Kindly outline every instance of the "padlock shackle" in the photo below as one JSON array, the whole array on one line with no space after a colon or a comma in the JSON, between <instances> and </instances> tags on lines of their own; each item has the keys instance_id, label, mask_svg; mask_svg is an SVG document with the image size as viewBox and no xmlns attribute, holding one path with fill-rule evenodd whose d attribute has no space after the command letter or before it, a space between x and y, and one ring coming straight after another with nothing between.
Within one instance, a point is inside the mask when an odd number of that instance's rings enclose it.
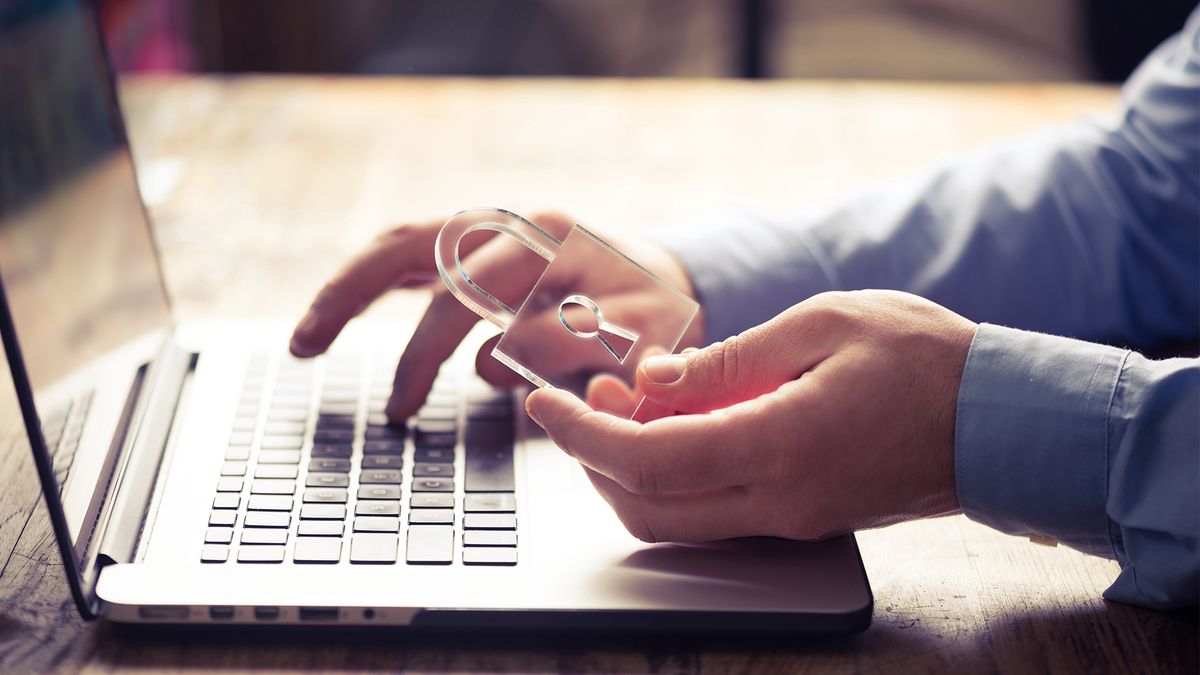
<instances>
[{"instance_id":1,"label":"padlock shackle","mask_svg":"<svg viewBox=\"0 0 1200 675\"><path fill-rule=\"evenodd\" d=\"M561 245L561 241L525 219L511 212L494 208L477 208L462 211L454 215L442 226L435 243L435 262L441 279L451 293L470 310L504 330L510 326L517 311L477 284L463 267L459 249L462 238L471 233L481 231L492 231L510 236L527 248L547 261L552 262Z\"/></svg>"}]
</instances>

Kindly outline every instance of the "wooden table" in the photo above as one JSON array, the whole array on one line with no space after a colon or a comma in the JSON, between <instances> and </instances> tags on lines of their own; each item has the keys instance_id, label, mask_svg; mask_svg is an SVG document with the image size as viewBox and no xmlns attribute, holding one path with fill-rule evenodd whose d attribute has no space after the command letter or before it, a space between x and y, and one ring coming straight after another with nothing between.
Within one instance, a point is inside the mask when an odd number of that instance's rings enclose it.
<instances>
[{"instance_id":1,"label":"wooden table","mask_svg":"<svg viewBox=\"0 0 1200 675\"><path fill-rule=\"evenodd\" d=\"M133 79L122 86L130 129L179 314L294 317L337 264L384 225L480 205L500 205L520 211L559 207L608 230L631 231L733 204L771 212L819 206L869 182L896 178L995 139L1090 113L1109 114L1116 95L1112 89L1068 86L990 86L851 83L615 82L242 78ZM385 634L366 637L143 637L80 621L70 603L28 456L0 456L0 469L11 486L0 495L0 555L7 561L0 579L0 671L245 669L619 671L1079 671L1197 672L1198 638L1194 614L1172 615L1108 603L1099 596L1117 573L1116 564L998 534L960 517L906 524L858 535L877 603L872 627L862 635L837 640L748 642L581 636L566 640L539 636L414 639ZM374 312L413 311L423 299L410 295L379 304Z\"/></svg>"}]
</instances>

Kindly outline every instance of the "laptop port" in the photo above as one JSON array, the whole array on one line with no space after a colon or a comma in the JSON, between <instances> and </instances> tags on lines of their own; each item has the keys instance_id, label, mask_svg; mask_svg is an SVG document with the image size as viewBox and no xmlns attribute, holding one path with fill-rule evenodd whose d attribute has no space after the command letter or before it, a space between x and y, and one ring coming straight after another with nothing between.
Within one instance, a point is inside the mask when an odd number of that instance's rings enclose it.
<instances>
[{"instance_id":1,"label":"laptop port","mask_svg":"<svg viewBox=\"0 0 1200 675\"><path fill-rule=\"evenodd\" d=\"M319 621L336 622L339 617L339 608L335 607L299 607L299 616L301 621Z\"/></svg>"},{"instance_id":2,"label":"laptop port","mask_svg":"<svg viewBox=\"0 0 1200 675\"><path fill-rule=\"evenodd\" d=\"M280 613L279 607L267 606L254 607L254 614L256 619L262 621L277 620Z\"/></svg>"},{"instance_id":3,"label":"laptop port","mask_svg":"<svg viewBox=\"0 0 1200 675\"><path fill-rule=\"evenodd\" d=\"M189 618L189 608L185 606L143 606L139 608L139 617L143 619L152 620L183 620Z\"/></svg>"},{"instance_id":4,"label":"laptop port","mask_svg":"<svg viewBox=\"0 0 1200 675\"><path fill-rule=\"evenodd\" d=\"M212 606L209 610L210 618L213 620L229 620L234 617L235 611L232 606Z\"/></svg>"}]
</instances>

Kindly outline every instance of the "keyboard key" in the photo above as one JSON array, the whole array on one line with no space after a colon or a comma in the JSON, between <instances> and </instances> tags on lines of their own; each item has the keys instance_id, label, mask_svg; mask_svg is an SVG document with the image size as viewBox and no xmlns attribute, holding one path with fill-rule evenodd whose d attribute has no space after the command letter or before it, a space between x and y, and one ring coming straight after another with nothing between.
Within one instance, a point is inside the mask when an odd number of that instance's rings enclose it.
<instances>
[{"instance_id":1,"label":"keyboard key","mask_svg":"<svg viewBox=\"0 0 1200 675\"><path fill-rule=\"evenodd\" d=\"M352 446L348 444L346 445L316 445L312 448L311 455L314 458L349 458L352 454Z\"/></svg>"},{"instance_id":2,"label":"keyboard key","mask_svg":"<svg viewBox=\"0 0 1200 675\"><path fill-rule=\"evenodd\" d=\"M310 472L319 473L325 472L332 473L348 473L350 469L350 460L342 458L318 458L311 460L308 469Z\"/></svg>"},{"instance_id":3,"label":"keyboard key","mask_svg":"<svg viewBox=\"0 0 1200 675\"><path fill-rule=\"evenodd\" d=\"M463 526L464 530L516 530L516 516L512 514L494 513L473 513L471 514L465 514L463 518Z\"/></svg>"},{"instance_id":4,"label":"keyboard key","mask_svg":"<svg viewBox=\"0 0 1200 675\"><path fill-rule=\"evenodd\" d=\"M356 515L379 516L398 516L400 512L400 501L380 501L361 501L357 502L355 511Z\"/></svg>"},{"instance_id":5,"label":"keyboard key","mask_svg":"<svg viewBox=\"0 0 1200 675\"><path fill-rule=\"evenodd\" d=\"M249 459L250 453L249 447L231 447L227 449L224 459L231 461L245 461Z\"/></svg>"},{"instance_id":6,"label":"keyboard key","mask_svg":"<svg viewBox=\"0 0 1200 675\"><path fill-rule=\"evenodd\" d=\"M404 447L403 441L394 440L371 440L364 442L363 451L365 455L377 455L381 454L388 455L402 454Z\"/></svg>"},{"instance_id":7,"label":"keyboard key","mask_svg":"<svg viewBox=\"0 0 1200 675\"><path fill-rule=\"evenodd\" d=\"M364 456L361 463L362 469L379 469L392 468L397 469L401 468L403 463L400 455L373 455L369 456Z\"/></svg>"},{"instance_id":8,"label":"keyboard key","mask_svg":"<svg viewBox=\"0 0 1200 675\"><path fill-rule=\"evenodd\" d=\"M229 444L231 446L249 446L253 441L255 435L251 432L235 432L230 435Z\"/></svg>"},{"instance_id":9,"label":"keyboard key","mask_svg":"<svg viewBox=\"0 0 1200 675\"><path fill-rule=\"evenodd\" d=\"M310 473L306 478L306 487L347 487L349 484L349 479L347 475L343 473Z\"/></svg>"},{"instance_id":10,"label":"keyboard key","mask_svg":"<svg viewBox=\"0 0 1200 675\"><path fill-rule=\"evenodd\" d=\"M332 429L354 430L356 424L354 415L344 415L322 414L317 417L317 430Z\"/></svg>"},{"instance_id":11,"label":"keyboard key","mask_svg":"<svg viewBox=\"0 0 1200 675\"><path fill-rule=\"evenodd\" d=\"M366 420L368 427L368 432L369 434L372 427L380 428L388 426L390 423L385 413L379 412L381 413L371 413L367 415Z\"/></svg>"},{"instance_id":12,"label":"keyboard key","mask_svg":"<svg viewBox=\"0 0 1200 675\"><path fill-rule=\"evenodd\" d=\"M342 388L331 390L328 389L322 393L321 400L322 403L357 403L359 396L358 389Z\"/></svg>"},{"instance_id":13,"label":"keyboard key","mask_svg":"<svg viewBox=\"0 0 1200 675\"><path fill-rule=\"evenodd\" d=\"M239 548L237 559L239 563L279 563L283 562L285 554L285 546L263 545L261 546L244 546Z\"/></svg>"},{"instance_id":14,"label":"keyboard key","mask_svg":"<svg viewBox=\"0 0 1200 675\"><path fill-rule=\"evenodd\" d=\"M242 477L245 475L247 468L247 463L243 461L227 461L222 464L221 475L224 476L231 476Z\"/></svg>"},{"instance_id":15,"label":"keyboard key","mask_svg":"<svg viewBox=\"0 0 1200 675\"><path fill-rule=\"evenodd\" d=\"M463 532L463 547L482 546L516 547L517 543L517 535L515 531L492 530L472 530Z\"/></svg>"},{"instance_id":16,"label":"keyboard key","mask_svg":"<svg viewBox=\"0 0 1200 675\"><path fill-rule=\"evenodd\" d=\"M243 529L240 541L242 545L282 545L286 543L288 534L286 529L251 529Z\"/></svg>"},{"instance_id":17,"label":"keyboard key","mask_svg":"<svg viewBox=\"0 0 1200 675\"><path fill-rule=\"evenodd\" d=\"M365 433L366 440L392 441L398 441L402 442L406 436L406 431L402 428L390 426L385 423L384 425L374 424L368 424Z\"/></svg>"},{"instance_id":18,"label":"keyboard key","mask_svg":"<svg viewBox=\"0 0 1200 675\"><path fill-rule=\"evenodd\" d=\"M295 481L284 479L257 479L252 483L251 495L293 495L295 492Z\"/></svg>"},{"instance_id":19,"label":"keyboard key","mask_svg":"<svg viewBox=\"0 0 1200 675\"><path fill-rule=\"evenodd\" d=\"M411 509L409 513L409 525L426 524L434 524L453 525L454 521L454 514L453 510L445 509Z\"/></svg>"},{"instance_id":20,"label":"keyboard key","mask_svg":"<svg viewBox=\"0 0 1200 675\"><path fill-rule=\"evenodd\" d=\"M360 485L358 492L358 499L363 500L399 500L401 497L401 489L399 485Z\"/></svg>"},{"instance_id":21,"label":"keyboard key","mask_svg":"<svg viewBox=\"0 0 1200 675\"><path fill-rule=\"evenodd\" d=\"M414 445L418 447L453 447L457 441L457 434L424 434L418 433L414 435Z\"/></svg>"},{"instance_id":22,"label":"keyboard key","mask_svg":"<svg viewBox=\"0 0 1200 675\"><path fill-rule=\"evenodd\" d=\"M412 483L412 492L453 492L454 488L454 483L452 479L446 478L415 478Z\"/></svg>"},{"instance_id":23,"label":"keyboard key","mask_svg":"<svg viewBox=\"0 0 1200 675\"><path fill-rule=\"evenodd\" d=\"M514 432L513 425L507 421L470 420L466 426L464 445L479 447L510 446L514 440Z\"/></svg>"},{"instance_id":24,"label":"keyboard key","mask_svg":"<svg viewBox=\"0 0 1200 675\"><path fill-rule=\"evenodd\" d=\"M464 512L469 513L489 512L504 513L515 513L516 507L515 496L510 493L477 493L464 496Z\"/></svg>"},{"instance_id":25,"label":"keyboard key","mask_svg":"<svg viewBox=\"0 0 1200 675\"><path fill-rule=\"evenodd\" d=\"M206 563L224 563L228 560L229 547L225 545L206 545L202 547L201 556L201 562Z\"/></svg>"},{"instance_id":26,"label":"keyboard key","mask_svg":"<svg viewBox=\"0 0 1200 675\"><path fill-rule=\"evenodd\" d=\"M452 463L455 458L455 453L453 449L449 448L417 448L414 452L414 461L418 463Z\"/></svg>"},{"instance_id":27,"label":"keyboard key","mask_svg":"<svg viewBox=\"0 0 1200 675\"><path fill-rule=\"evenodd\" d=\"M357 411L357 405L353 403L328 403L322 402L319 406L318 410L320 415L355 415Z\"/></svg>"},{"instance_id":28,"label":"keyboard key","mask_svg":"<svg viewBox=\"0 0 1200 675\"><path fill-rule=\"evenodd\" d=\"M307 409L272 409L268 416L268 424L283 422L305 422L308 418L308 413Z\"/></svg>"},{"instance_id":29,"label":"keyboard key","mask_svg":"<svg viewBox=\"0 0 1200 675\"><path fill-rule=\"evenodd\" d=\"M355 534L352 540L350 557L351 563L386 564L393 564L397 561L398 536L387 534L372 534Z\"/></svg>"},{"instance_id":30,"label":"keyboard key","mask_svg":"<svg viewBox=\"0 0 1200 675\"><path fill-rule=\"evenodd\" d=\"M439 525L411 526L408 531L406 560L410 564L449 564L453 561L454 547L454 528L450 526Z\"/></svg>"},{"instance_id":31,"label":"keyboard key","mask_svg":"<svg viewBox=\"0 0 1200 675\"><path fill-rule=\"evenodd\" d=\"M333 520L304 520L299 523L297 530L297 534L301 536L316 536L341 537L344 532L344 522Z\"/></svg>"},{"instance_id":32,"label":"keyboard key","mask_svg":"<svg viewBox=\"0 0 1200 675\"><path fill-rule=\"evenodd\" d=\"M375 470L365 470L360 474L359 481L362 484L401 484L403 479L401 471L393 469L377 469Z\"/></svg>"},{"instance_id":33,"label":"keyboard key","mask_svg":"<svg viewBox=\"0 0 1200 675\"><path fill-rule=\"evenodd\" d=\"M264 449L298 450L302 447L304 439L301 435L291 435L289 436L279 435L267 436L261 440L260 447Z\"/></svg>"},{"instance_id":34,"label":"keyboard key","mask_svg":"<svg viewBox=\"0 0 1200 675\"><path fill-rule=\"evenodd\" d=\"M258 464L296 464L300 462L301 453L297 450L264 450L259 453Z\"/></svg>"},{"instance_id":35,"label":"keyboard key","mask_svg":"<svg viewBox=\"0 0 1200 675\"><path fill-rule=\"evenodd\" d=\"M299 435L303 435L306 431L306 425L302 422L273 422L267 424L264 431L269 435L286 435L290 436Z\"/></svg>"},{"instance_id":36,"label":"keyboard key","mask_svg":"<svg viewBox=\"0 0 1200 675\"><path fill-rule=\"evenodd\" d=\"M462 552L464 565L490 565L511 566L517 564L517 549L506 547L465 547Z\"/></svg>"},{"instance_id":37,"label":"keyboard key","mask_svg":"<svg viewBox=\"0 0 1200 675\"><path fill-rule=\"evenodd\" d=\"M419 435L438 434L449 434L454 435L457 431L457 425L454 419L446 420L419 419L414 431Z\"/></svg>"},{"instance_id":38,"label":"keyboard key","mask_svg":"<svg viewBox=\"0 0 1200 675\"><path fill-rule=\"evenodd\" d=\"M417 417L419 422L444 420L455 421L458 416L457 406L431 406L427 405L418 410Z\"/></svg>"},{"instance_id":39,"label":"keyboard key","mask_svg":"<svg viewBox=\"0 0 1200 675\"><path fill-rule=\"evenodd\" d=\"M244 520L244 527L249 528L289 528L292 518L289 512L259 511L253 511L246 514Z\"/></svg>"},{"instance_id":40,"label":"keyboard key","mask_svg":"<svg viewBox=\"0 0 1200 675\"><path fill-rule=\"evenodd\" d=\"M329 444L333 445L340 444L351 444L354 440L355 434L353 430L318 429L313 436L314 444Z\"/></svg>"},{"instance_id":41,"label":"keyboard key","mask_svg":"<svg viewBox=\"0 0 1200 675\"><path fill-rule=\"evenodd\" d=\"M232 542L233 529L230 527L210 527L206 529L205 544L228 544Z\"/></svg>"},{"instance_id":42,"label":"keyboard key","mask_svg":"<svg viewBox=\"0 0 1200 675\"><path fill-rule=\"evenodd\" d=\"M211 526L220 526L231 527L236 524L237 516L237 512L223 511L215 511L210 514L208 524Z\"/></svg>"},{"instance_id":43,"label":"keyboard key","mask_svg":"<svg viewBox=\"0 0 1200 675\"><path fill-rule=\"evenodd\" d=\"M513 450L511 444L491 445L472 445L468 444L465 451L464 486L465 492L511 492L515 490L515 479L513 465Z\"/></svg>"},{"instance_id":44,"label":"keyboard key","mask_svg":"<svg viewBox=\"0 0 1200 675\"><path fill-rule=\"evenodd\" d=\"M340 504L307 504L302 506L300 516L304 520L345 520L347 510L345 506Z\"/></svg>"},{"instance_id":45,"label":"keyboard key","mask_svg":"<svg viewBox=\"0 0 1200 675\"><path fill-rule=\"evenodd\" d=\"M290 479L294 480L298 474L298 467L294 465L274 464L260 464L256 466L254 477L257 479Z\"/></svg>"},{"instance_id":46,"label":"keyboard key","mask_svg":"<svg viewBox=\"0 0 1200 675\"><path fill-rule=\"evenodd\" d=\"M309 403L309 397L301 395L283 394L278 393L271 401L271 411L288 410L300 410L307 411Z\"/></svg>"},{"instance_id":47,"label":"keyboard key","mask_svg":"<svg viewBox=\"0 0 1200 675\"><path fill-rule=\"evenodd\" d=\"M255 417L236 418L231 429L235 432L245 432L249 433L254 431L257 427L257 418Z\"/></svg>"},{"instance_id":48,"label":"keyboard key","mask_svg":"<svg viewBox=\"0 0 1200 675\"><path fill-rule=\"evenodd\" d=\"M293 561L302 564L332 564L340 561L342 543L340 539L327 537L310 537L300 536L296 540L293 556Z\"/></svg>"},{"instance_id":49,"label":"keyboard key","mask_svg":"<svg viewBox=\"0 0 1200 675\"><path fill-rule=\"evenodd\" d=\"M454 477L454 468L452 464L434 463L418 463L413 465L413 477Z\"/></svg>"},{"instance_id":50,"label":"keyboard key","mask_svg":"<svg viewBox=\"0 0 1200 675\"><path fill-rule=\"evenodd\" d=\"M240 495L236 493L219 493L214 499L212 509L235 510L239 508L241 501Z\"/></svg>"},{"instance_id":51,"label":"keyboard key","mask_svg":"<svg viewBox=\"0 0 1200 675\"><path fill-rule=\"evenodd\" d=\"M446 509L453 508L455 504L455 500L453 494L441 493L417 493L410 496L410 508L435 508Z\"/></svg>"},{"instance_id":52,"label":"keyboard key","mask_svg":"<svg viewBox=\"0 0 1200 675\"><path fill-rule=\"evenodd\" d=\"M343 488L322 488L307 488L304 492L303 501L306 503L338 503L343 504L347 502L348 498L347 489Z\"/></svg>"},{"instance_id":53,"label":"keyboard key","mask_svg":"<svg viewBox=\"0 0 1200 675\"><path fill-rule=\"evenodd\" d=\"M224 493L235 493L240 492L243 486L243 479L239 477L228 477L223 477L218 480L217 491Z\"/></svg>"},{"instance_id":54,"label":"keyboard key","mask_svg":"<svg viewBox=\"0 0 1200 675\"><path fill-rule=\"evenodd\" d=\"M400 519L396 517L372 516L357 516L354 521L354 532L363 532L398 533L400 528Z\"/></svg>"},{"instance_id":55,"label":"keyboard key","mask_svg":"<svg viewBox=\"0 0 1200 675\"><path fill-rule=\"evenodd\" d=\"M284 495L253 495L249 498L247 509L253 511L291 511L293 504L293 497Z\"/></svg>"}]
</instances>

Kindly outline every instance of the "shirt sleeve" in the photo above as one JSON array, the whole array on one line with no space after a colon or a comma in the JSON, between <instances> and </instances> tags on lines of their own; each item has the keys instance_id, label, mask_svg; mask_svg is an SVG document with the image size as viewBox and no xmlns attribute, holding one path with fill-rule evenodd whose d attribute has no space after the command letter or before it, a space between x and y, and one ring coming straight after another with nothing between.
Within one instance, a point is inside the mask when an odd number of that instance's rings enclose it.
<instances>
[{"instance_id":1,"label":"shirt sleeve","mask_svg":"<svg viewBox=\"0 0 1200 675\"><path fill-rule=\"evenodd\" d=\"M955 444L955 475L959 502L966 516L1009 534L1047 536L1085 552L1118 560L1123 570L1105 597L1160 608L1195 605L1200 594L1200 361L1189 359L1152 361L1126 350L1049 335L983 324L977 331L966 362L958 397Z\"/></svg>"},{"instance_id":2,"label":"shirt sleeve","mask_svg":"<svg viewBox=\"0 0 1200 675\"><path fill-rule=\"evenodd\" d=\"M658 239L682 261L706 309L708 337L715 341L767 320L790 305L821 291L878 288L904 290L926 297L971 319L1148 350L1196 338L1200 303L1200 17L1199 9L1183 30L1151 54L1123 89L1119 121L1110 126L1087 120L1017 139L957 160L913 182L870 191L826 213L777 221L753 216L706 217L658 235Z\"/></svg>"},{"instance_id":3,"label":"shirt sleeve","mask_svg":"<svg viewBox=\"0 0 1200 675\"><path fill-rule=\"evenodd\" d=\"M748 216L697 223L659 239L686 267L706 310L708 336L714 341L765 321L792 304L821 291L887 287L917 293L982 324L975 336L959 390L955 449L957 493L967 515L1006 532L1047 535L1087 552L1117 559L1123 570L1106 597L1159 608L1197 604L1200 467L1200 377L1196 360L1151 361L1107 342L1146 351L1196 339L1200 332L1200 8L1182 30L1152 53L1123 88L1119 120L1111 125L1085 121L1036 134L955 161L914 182L867 193L823 215L779 221Z\"/></svg>"}]
</instances>

